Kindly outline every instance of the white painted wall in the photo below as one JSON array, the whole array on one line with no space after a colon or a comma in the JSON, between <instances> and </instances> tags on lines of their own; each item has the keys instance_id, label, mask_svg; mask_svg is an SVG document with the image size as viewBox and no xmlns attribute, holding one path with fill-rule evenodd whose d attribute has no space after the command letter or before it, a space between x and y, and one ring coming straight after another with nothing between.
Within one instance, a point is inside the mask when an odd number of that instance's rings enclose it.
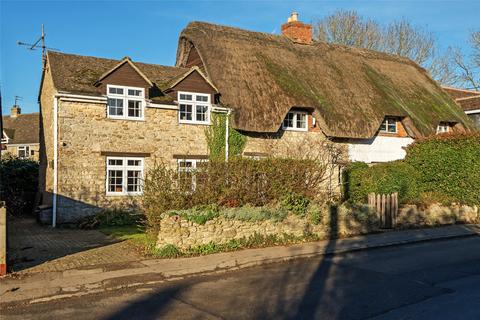
<instances>
[{"instance_id":1,"label":"white painted wall","mask_svg":"<svg viewBox=\"0 0 480 320\"><path fill-rule=\"evenodd\" d=\"M370 139L364 139L349 143L349 157L350 161L359 161L368 163L377 162L387 162L402 159L405 157L406 153L403 148L412 143L414 140L408 137L404 138L396 137L391 137L377 136Z\"/></svg>"}]
</instances>

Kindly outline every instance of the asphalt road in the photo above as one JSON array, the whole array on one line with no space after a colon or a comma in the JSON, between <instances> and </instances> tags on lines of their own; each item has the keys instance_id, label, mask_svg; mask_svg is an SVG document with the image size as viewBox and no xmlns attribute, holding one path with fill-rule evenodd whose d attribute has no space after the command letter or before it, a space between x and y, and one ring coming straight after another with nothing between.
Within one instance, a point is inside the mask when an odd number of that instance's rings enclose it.
<instances>
[{"instance_id":1,"label":"asphalt road","mask_svg":"<svg viewBox=\"0 0 480 320\"><path fill-rule=\"evenodd\" d=\"M16 306L1 311L2 319L182 319L388 319L466 319L480 319L480 236L453 240L437 241L317 258L304 259L283 263L273 264L215 275L197 277L134 289L127 289L46 303Z\"/></svg>"}]
</instances>

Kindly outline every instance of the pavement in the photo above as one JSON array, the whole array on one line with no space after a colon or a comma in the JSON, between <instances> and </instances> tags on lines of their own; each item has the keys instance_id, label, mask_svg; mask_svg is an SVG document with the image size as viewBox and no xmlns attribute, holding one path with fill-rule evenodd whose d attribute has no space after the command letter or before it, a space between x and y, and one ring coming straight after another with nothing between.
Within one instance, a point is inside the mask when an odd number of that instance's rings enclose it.
<instances>
[{"instance_id":1,"label":"pavement","mask_svg":"<svg viewBox=\"0 0 480 320\"><path fill-rule=\"evenodd\" d=\"M155 282L150 274L136 279L143 285L129 287L130 281L124 281L125 287L115 290L108 290L81 296L19 304L0 305L0 312L5 319L80 319L84 320L95 319L304 319L373 319L382 320L405 319L440 320L449 319L480 320L480 236L464 236L432 241L424 241L365 250L358 250L267 264L220 273L211 273L169 281ZM330 241L330 249L336 247L336 241Z\"/></svg>"},{"instance_id":2,"label":"pavement","mask_svg":"<svg viewBox=\"0 0 480 320\"><path fill-rule=\"evenodd\" d=\"M295 259L353 252L375 248L392 247L406 244L467 237L479 238L480 232L480 225L454 225L445 227L437 228L387 232L350 238L305 243L296 245L243 250L189 258L169 259L163 259L129 260L105 264L88 265L83 267L58 271L25 273L15 274L0 280L0 308L6 308L10 305L43 303L111 291L158 284L200 275L224 273L236 270L274 263L281 263Z\"/></svg>"},{"instance_id":3,"label":"pavement","mask_svg":"<svg viewBox=\"0 0 480 320\"><path fill-rule=\"evenodd\" d=\"M96 230L88 230L57 228L39 225L33 218L27 218L9 217L8 226L9 252L9 272L15 272L17 275L63 271L71 269L82 269L105 264L120 263L125 263L142 260L143 256L136 252L128 242L120 242Z\"/></svg>"}]
</instances>

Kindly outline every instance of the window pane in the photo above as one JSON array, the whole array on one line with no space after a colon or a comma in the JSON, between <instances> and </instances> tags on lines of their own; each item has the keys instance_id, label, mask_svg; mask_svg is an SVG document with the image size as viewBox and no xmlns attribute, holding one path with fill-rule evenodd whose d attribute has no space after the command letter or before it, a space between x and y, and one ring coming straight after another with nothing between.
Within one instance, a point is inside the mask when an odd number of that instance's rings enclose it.
<instances>
[{"instance_id":1,"label":"window pane","mask_svg":"<svg viewBox=\"0 0 480 320\"><path fill-rule=\"evenodd\" d=\"M117 166L122 166L123 164L123 160L121 159L109 159L108 164L108 165Z\"/></svg>"},{"instance_id":2,"label":"window pane","mask_svg":"<svg viewBox=\"0 0 480 320\"><path fill-rule=\"evenodd\" d=\"M180 100L184 100L191 101L193 100L193 98L191 94L180 94Z\"/></svg>"},{"instance_id":3,"label":"window pane","mask_svg":"<svg viewBox=\"0 0 480 320\"><path fill-rule=\"evenodd\" d=\"M197 95L196 97L196 101L201 102L208 102L208 96L204 95Z\"/></svg>"},{"instance_id":4,"label":"window pane","mask_svg":"<svg viewBox=\"0 0 480 320\"><path fill-rule=\"evenodd\" d=\"M206 122L208 118L207 119L208 110L208 106L198 105L196 107L196 121L205 122Z\"/></svg>"},{"instance_id":5,"label":"window pane","mask_svg":"<svg viewBox=\"0 0 480 320\"><path fill-rule=\"evenodd\" d=\"M128 100L128 117L141 117L141 101L132 100Z\"/></svg>"},{"instance_id":6,"label":"window pane","mask_svg":"<svg viewBox=\"0 0 480 320\"><path fill-rule=\"evenodd\" d=\"M179 170L182 171L191 169L193 166L193 162L191 161L185 161L187 160L183 161L183 160L178 163L179 167Z\"/></svg>"},{"instance_id":7,"label":"window pane","mask_svg":"<svg viewBox=\"0 0 480 320\"><path fill-rule=\"evenodd\" d=\"M128 166L141 166L141 160L128 160L127 163Z\"/></svg>"},{"instance_id":8,"label":"window pane","mask_svg":"<svg viewBox=\"0 0 480 320\"><path fill-rule=\"evenodd\" d=\"M142 92L141 90L133 89L128 89L128 95L131 96L141 96L141 92Z\"/></svg>"},{"instance_id":9,"label":"window pane","mask_svg":"<svg viewBox=\"0 0 480 320\"><path fill-rule=\"evenodd\" d=\"M283 126L287 128L293 128L294 118L294 114L292 113L288 113L285 118L284 121Z\"/></svg>"},{"instance_id":10,"label":"window pane","mask_svg":"<svg viewBox=\"0 0 480 320\"><path fill-rule=\"evenodd\" d=\"M130 171L127 171L127 192L140 192L141 182L141 171L132 170L128 170Z\"/></svg>"},{"instance_id":11,"label":"window pane","mask_svg":"<svg viewBox=\"0 0 480 320\"><path fill-rule=\"evenodd\" d=\"M306 118L306 114L301 113L297 113L296 116L297 116L296 123L297 128L300 128L305 129L307 127Z\"/></svg>"},{"instance_id":12,"label":"window pane","mask_svg":"<svg viewBox=\"0 0 480 320\"><path fill-rule=\"evenodd\" d=\"M122 192L123 188L122 189L123 181L123 171L121 170L108 170L108 191L111 192Z\"/></svg>"},{"instance_id":13,"label":"window pane","mask_svg":"<svg viewBox=\"0 0 480 320\"><path fill-rule=\"evenodd\" d=\"M384 120L381 125L380 130L381 131L386 131L387 129L387 120Z\"/></svg>"},{"instance_id":14,"label":"window pane","mask_svg":"<svg viewBox=\"0 0 480 320\"><path fill-rule=\"evenodd\" d=\"M191 121L192 119L192 105L182 104L180 106L180 119L182 120Z\"/></svg>"},{"instance_id":15,"label":"window pane","mask_svg":"<svg viewBox=\"0 0 480 320\"><path fill-rule=\"evenodd\" d=\"M396 122L389 121L388 124L388 132L393 133L397 132L396 131Z\"/></svg>"},{"instance_id":16,"label":"window pane","mask_svg":"<svg viewBox=\"0 0 480 320\"><path fill-rule=\"evenodd\" d=\"M109 98L108 101L109 115L118 116L122 116L123 114L123 100L121 99Z\"/></svg>"},{"instance_id":17,"label":"window pane","mask_svg":"<svg viewBox=\"0 0 480 320\"><path fill-rule=\"evenodd\" d=\"M110 87L109 89L109 93L112 94L116 94L123 95L123 88Z\"/></svg>"}]
</instances>

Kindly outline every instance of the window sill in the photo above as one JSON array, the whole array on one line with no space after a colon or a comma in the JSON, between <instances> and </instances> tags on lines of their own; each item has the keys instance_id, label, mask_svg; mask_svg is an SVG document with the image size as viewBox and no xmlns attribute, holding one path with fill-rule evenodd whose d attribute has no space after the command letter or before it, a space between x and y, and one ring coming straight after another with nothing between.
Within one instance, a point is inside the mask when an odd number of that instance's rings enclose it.
<instances>
[{"instance_id":1,"label":"window sill","mask_svg":"<svg viewBox=\"0 0 480 320\"><path fill-rule=\"evenodd\" d=\"M106 193L106 196L109 197L135 197L143 195L143 193Z\"/></svg>"},{"instance_id":2,"label":"window sill","mask_svg":"<svg viewBox=\"0 0 480 320\"><path fill-rule=\"evenodd\" d=\"M117 121L120 120L129 121L140 122L144 122L146 121L145 118L131 118L117 117L107 116L107 118L105 119Z\"/></svg>"},{"instance_id":3,"label":"window sill","mask_svg":"<svg viewBox=\"0 0 480 320\"><path fill-rule=\"evenodd\" d=\"M178 123L178 124L195 125L201 125L208 126L212 124L209 122L203 122L187 121L183 121L179 120Z\"/></svg>"},{"instance_id":4,"label":"window sill","mask_svg":"<svg viewBox=\"0 0 480 320\"><path fill-rule=\"evenodd\" d=\"M305 129L299 128L292 128L282 127L282 130L287 131L302 132L308 132L308 128L303 128Z\"/></svg>"}]
</instances>

